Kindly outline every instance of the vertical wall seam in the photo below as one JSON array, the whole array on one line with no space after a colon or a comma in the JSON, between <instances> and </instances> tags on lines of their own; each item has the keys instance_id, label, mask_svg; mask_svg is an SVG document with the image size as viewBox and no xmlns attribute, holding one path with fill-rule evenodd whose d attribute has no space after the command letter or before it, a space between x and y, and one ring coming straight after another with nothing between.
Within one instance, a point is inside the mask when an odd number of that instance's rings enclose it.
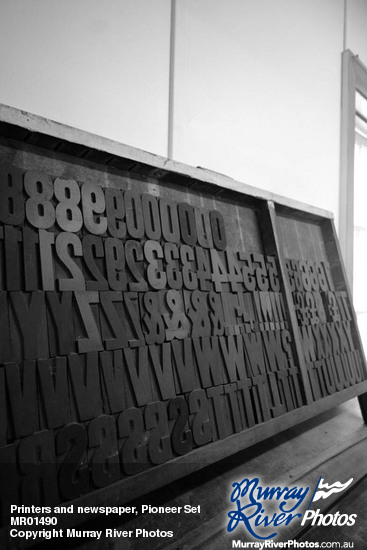
<instances>
[{"instance_id":1,"label":"vertical wall seam","mask_svg":"<svg viewBox=\"0 0 367 550\"><path fill-rule=\"evenodd\" d=\"M347 47L347 0L344 0L344 5L343 24L343 51L345 51Z\"/></svg>"},{"instance_id":2,"label":"vertical wall seam","mask_svg":"<svg viewBox=\"0 0 367 550\"><path fill-rule=\"evenodd\" d=\"M176 31L176 0L171 0L170 34L169 73L169 86L168 109L168 127L167 150L167 155L168 159L172 159L173 155L174 114L175 70L175 53Z\"/></svg>"}]
</instances>

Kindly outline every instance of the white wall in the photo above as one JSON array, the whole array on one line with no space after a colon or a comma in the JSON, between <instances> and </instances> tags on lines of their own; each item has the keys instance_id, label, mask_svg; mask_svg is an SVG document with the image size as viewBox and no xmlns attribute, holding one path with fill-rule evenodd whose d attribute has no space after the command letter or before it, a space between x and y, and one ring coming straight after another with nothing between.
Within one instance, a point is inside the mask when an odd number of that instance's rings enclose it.
<instances>
[{"instance_id":1,"label":"white wall","mask_svg":"<svg viewBox=\"0 0 367 550\"><path fill-rule=\"evenodd\" d=\"M170 0L40 0L0 0L0 102L94 133L144 149L165 155L167 148L169 44L170 30Z\"/></svg>"},{"instance_id":2,"label":"white wall","mask_svg":"<svg viewBox=\"0 0 367 550\"><path fill-rule=\"evenodd\" d=\"M230 175L247 183L337 212L337 195L334 191L338 181L340 81L340 56L343 44L343 0L337 0L207 0L186 0L179 5L177 40L176 128L174 156L189 164L200 165Z\"/></svg>"},{"instance_id":3,"label":"white wall","mask_svg":"<svg viewBox=\"0 0 367 550\"><path fill-rule=\"evenodd\" d=\"M351 50L354 54L358 55L363 64L367 66L367 0L347 0L346 27L346 47Z\"/></svg>"},{"instance_id":4,"label":"white wall","mask_svg":"<svg viewBox=\"0 0 367 550\"><path fill-rule=\"evenodd\" d=\"M173 153L175 159L221 172L252 185L338 212L341 56L344 41L367 65L367 0L347 0L347 19L344 15L344 0L177 0ZM165 156L167 151L169 74L170 0L4 0L0 0L0 102Z\"/></svg>"}]
</instances>

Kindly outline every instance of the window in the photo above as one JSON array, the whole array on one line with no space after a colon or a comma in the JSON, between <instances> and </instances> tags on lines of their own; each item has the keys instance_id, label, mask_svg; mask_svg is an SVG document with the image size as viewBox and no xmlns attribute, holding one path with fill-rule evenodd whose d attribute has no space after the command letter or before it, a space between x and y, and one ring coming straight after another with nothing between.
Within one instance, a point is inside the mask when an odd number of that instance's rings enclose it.
<instances>
[{"instance_id":1,"label":"window","mask_svg":"<svg viewBox=\"0 0 367 550\"><path fill-rule=\"evenodd\" d=\"M349 51L344 51L343 56L342 120L341 135L341 173L339 233L341 249L345 262L348 280L351 287L360 332L364 347L367 353L367 286L366 282L367 268L367 98L367 70L356 57Z\"/></svg>"},{"instance_id":2,"label":"window","mask_svg":"<svg viewBox=\"0 0 367 550\"><path fill-rule=\"evenodd\" d=\"M355 306L359 328L366 353L367 351L367 291L366 284L367 262L367 153L367 100L357 91L356 99L355 136L354 169L353 194L354 196L353 207L353 283L353 298Z\"/></svg>"}]
</instances>

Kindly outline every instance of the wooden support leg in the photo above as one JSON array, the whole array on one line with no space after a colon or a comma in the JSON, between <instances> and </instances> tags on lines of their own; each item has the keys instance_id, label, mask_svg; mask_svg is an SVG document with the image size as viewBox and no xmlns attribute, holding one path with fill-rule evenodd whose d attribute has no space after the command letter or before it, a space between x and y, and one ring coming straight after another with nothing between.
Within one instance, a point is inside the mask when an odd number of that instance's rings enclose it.
<instances>
[{"instance_id":1,"label":"wooden support leg","mask_svg":"<svg viewBox=\"0 0 367 550\"><path fill-rule=\"evenodd\" d=\"M359 403L361 410L362 416L365 424L366 423L367 425L367 393L363 393L365 394L362 394L358 397Z\"/></svg>"}]
</instances>

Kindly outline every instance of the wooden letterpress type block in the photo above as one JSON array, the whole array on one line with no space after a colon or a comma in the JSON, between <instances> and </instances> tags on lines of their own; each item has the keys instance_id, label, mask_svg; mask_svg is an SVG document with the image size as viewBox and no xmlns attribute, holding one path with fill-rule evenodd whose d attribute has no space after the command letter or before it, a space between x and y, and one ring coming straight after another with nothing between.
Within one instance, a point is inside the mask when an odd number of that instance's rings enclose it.
<instances>
[{"instance_id":1,"label":"wooden letterpress type block","mask_svg":"<svg viewBox=\"0 0 367 550\"><path fill-rule=\"evenodd\" d=\"M163 249L164 249L165 269L167 280L167 286L172 289L179 290L183 287L183 271L184 267L180 265L179 258L180 260L180 249L176 243L165 243ZM186 275L187 277L187 270Z\"/></svg>"},{"instance_id":2,"label":"wooden letterpress type block","mask_svg":"<svg viewBox=\"0 0 367 550\"><path fill-rule=\"evenodd\" d=\"M207 388L213 385L219 385L223 383L223 372L219 349L218 337L213 337L211 338L193 338L192 340L194 348L197 365L202 387Z\"/></svg>"},{"instance_id":3,"label":"wooden letterpress type block","mask_svg":"<svg viewBox=\"0 0 367 550\"><path fill-rule=\"evenodd\" d=\"M76 305L76 313L74 318L77 344L78 353L83 353L103 350L103 346L101 337L98 310L93 311L92 304L99 304L99 295L97 291L76 291L74 294Z\"/></svg>"},{"instance_id":4,"label":"wooden letterpress type block","mask_svg":"<svg viewBox=\"0 0 367 550\"><path fill-rule=\"evenodd\" d=\"M56 219L60 228L64 231L75 233L82 229L83 221L82 213L78 205L79 205L81 197L80 188L76 180L68 179L56 178L54 182L54 192L58 203L56 207Z\"/></svg>"},{"instance_id":5,"label":"wooden letterpress type block","mask_svg":"<svg viewBox=\"0 0 367 550\"><path fill-rule=\"evenodd\" d=\"M276 417L286 412L286 404L282 401L282 397L279 386L278 388L276 373L270 372L269 374L268 372L269 390L271 404L270 406L272 417Z\"/></svg>"},{"instance_id":6,"label":"wooden letterpress type block","mask_svg":"<svg viewBox=\"0 0 367 550\"><path fill-rule=\"evenodd\" d=\"M126 213L126 226L128 235L135 239L143 239L145 230L143 212L141 200L139 193L133 190L126 190L124 196L125 205Z\"/></svg>"},{"instance_id":7,"label":"wooden letterpress type block","mask_svg":"<svg viewBox=\"0 0 367 550\"><path fill-rule=\"evenodd\" d=\"M253 397L257 414L257 422L267 421L271 419L270 400L269 389L266 375L264 374L252 378L253 387L252 388Z\"/></svg>"},{"instance_id":8,"label":"wooden letterpress type block","mask_svg":"<svg viewBox=\"0 0 367 550\"><path fill-rule=\"evenodd\" d=\"M91 469L91 479L96 487L103 487L115 482L120 478L119 454L118 452L115 421L114 417L107 415L101 415L89 422L88 430L89 449L93 449L90 461Z\"/></svg>"},{"instance_id":9,"label":"wooden letterpress type block","mask_svg":"<svg viewBox=\"0 0 367 550\"><path fill-rule=\"evenodd\" d=\"M126 264L128 268L127 272L128 286L129 291L136 292L144 292L148 290L148 285L144 277L144 257L142 245L138 241L128 240L125 245L125 254Z\"/></svg>"},{"instance_id":10,"label":"wooden letterpress type block","mask_svg":"<svg viewBox=\"0 0 367 550\"><path fill-rule=\"evenodd\" d=\"M123 350L127 369L133 392L134 397L134 401L138 406L142 406L152 401L153 397L152 389L151 372L149 368L148 353L148 346L141 346L134 349L127 348Z\"/></svg>"},{"instance_id":11,"label":"wooden letterpress type block","mask_svg":"<svg viewBox=\"0 0 367 550\"><path fill-rule=\"evenodd\" d=\"M226 373L229 381L234 382L241 379L246 379L248 375L245 363L245 358L242 335L231 335L219 337L220 348Z\"/></svg>"},{"instance_id":12,"label":"wooden letterpress type block","mask_svg":"<svg viewBox=\"0 0 367 550\"><path fill-rule=\"evenodd\" d=\"M171 347L169 343L165 343L161 345L152 345L148 346L149 350L149 355L151 368L151 372L155 374L152 379L153 396L154 394L154 388L157 388L158 395L161 400L170 399L176 395L174 378L172 364L171 351Z\"/></svg>"},{"instance_id":13,"label":"wooden letterpress type block","mask_svg":"<svg viewBox=\"0 0 367 550\"><path fill-rule=\"evenodd\" d=\"M107 229L107 217L101 216L105 211L105 199L103 189L98 185L91 183L83 183L81 190L81 194L84 226L89 232L95 235L101 235L105 233Z\"/></svg>"},{"instance_id":14,"label":"wooden letterpress type block","mask_svg":"<svg viewBox=\"0 0 367 550\"><path fill-rule=\"evenodd\" d=\"M193 436L188 424L189 420L189 416L188 405L185 398L182 396L178 396L171 400L168 405L168 418L175 421L171 431L171 442L174 453L178 455L182 455L192 450L193 444Z\"/></svg>"},{"instance_id":15,"label":"wooden letterpress type block","mask_svg":"<svg viewBox=\"0 0 367 550\"><path fill-rule=\"evenodd\" d=\"M55 436L53 430L44 430L29 436L19 441L18 452L19 467L21 474L21 486L22 502L26 505L46 505L51 506L57 504L60 498L58 489L57 470L55 447Z\"/></svg>"},{"instance_id":16,"label":"wooden letterpress type block","mask_svg":"<svg viewBox=\"0 0 367 550\"><path fill-rule=\"evenodd\" d=\"M282 397L282 401L285 403L287 411L291 411L295 408L295 404L293 402L291 390L290 385L291 380L287 369L278 371L275 373L277 378L279 390Z\"/></svg>"},{"instance_id":17,"label":"wooden letterpress type block","mask_svg":"<svg viewBox=\"0 0 367 550\"><path fill-rule=\"evenodd\" d=\"M204 390L198 389L189 393L189 411L193 416L192 424L191 428L195 445L200 446L207 444L213 440L213 431L209 414L209 401Z\"/></svg>"},{"instance_id":18,"label":"wooden letterpress type block","mask_svg":"<svg viewBox=\"0 0 367 550\"><path fill-rule=\"evenodd\" d=\"M10 336L9 323L8 295L8 293L4 291L0 291L0 363L7 362L11 360Z\"/></svg>"},{"instance_id":19,"label":"wooden letterpress type block","mask_svg":"<svg viewBox=\"0 0 367 550\"><path fill-rule=\"evenodd\" d=\"M46 231L41 229L39 232L39 249L40 255L41 269L42 289L45 291L51 291L55 290L55 280L54 253L53 249L55 242L55 236L53 232Z\"/></svg>"},{"instance_id":20,"label":"wooden letterpress type block","mask_svg":"<svg viewBox=\"0 0 367 550\"><path fill-rule=\"evenodd\" d=\"M69 361L69 376L79 421L85 421L95 417L102 413L102 404L98 358L98 353L92 352L84 355L71 354L68 359Z\"/></svg>"},{"instance_id":21,"label":"wooden letterpress type block","mask_svg":"<svg viewBox=\"0 0 367 550\"><path fill-rule=\"evenodd\" d=\"M181 235L182 241L186 244L191 246L195 246L197 242L197 231L196 226L195 211L194 207L186 203L178 203L178 213L180 224Z\"/></svg>"},{"instance_id":22,"label":"wooden letterpress type block","mask_svg":"<svg viewBox=\"0 0 367 550\"><path fill-rule=\"evenodd\" d=\"M108 284L111 289L117 291L127 291L127 282L126 267L125 252L123 242L118 239L110 237L105 240L105 258L107 274Z\"/></svg>"},{"instance_id":23,"label":"wooden letterpress type block","mask_svg":"<svg viewBox=\"0 0 367 550\"><path fill-rule=\"evenodd\" d=\"M124 198L121 189L106 188L105 192L106 210L109 235L118 239L122 239L126 237L125 208Z\"/></svg>"},{"instance_id":24,"label":"wooden letterpress type block","mask_svg":"<svg viewBox=\"0 0 367 550\"><path fill-rule=\"evenodd\" d=\"M128 391L127 384L127 376L124 366L122 350L117 350L113 352L102 352L99 354L100 364L100 369L102 376L102 385L105 397L104 404L104 411L107 413L114 413L119 412L125 409L127 399L126 395Z\"/></svg>"},{"instance_id":25,"label":"wooden letterpress type block","mask_svg":"<svg viewBox=\"0 0 367 550\"><path fill-rule=\"evenodd\" d=\"M198 243L201 247L206 248L213 248L213 242L211 226L210 221L209 212L200 208L195 207L195 216L197 233L197 237Z\"/></svg>"},{"instance_id":26,"label":"wooden letterpress type block","mask_svg":"<svg viewBox=\"0 0 367 550\"><path fill-rule=\"evenodd\" d=\"M61 496L66 499L73 499L89 491L89 468L87 458L87 450L88 438L86 429L80 424L71 422L58 431L56 438L56 452L59 458L58 473L58 480Z\"/></svg>"},{"instance_id":27,"label":"wooden letterpress type block","mask_svg":"<svg viewBox=\"0 0 367 550\"><path fill-rule=\"evenodd\" d=\"M16 225L21 225L24 221L24 208L23 185L23 174L21 170L11 165L0 165L0 194L1 198L0 205L0 221L5 224Z\"/></svg>"},{"instance_id":28,"label":"wooden letterpress type block","mask_svg":"<svg viewBox=\"0 0 367 550\"><path fill-rule=\"evenodd\" d=\"M55 210L51 201L53 197L53 183L50 176L44 172L39 170L28 170L24 176L24 189L28 195L25 207L26 211L26 217L30 224L39 229L47 229L52 227L55 222Z\"/></svg>"},{"instance_id":29,"label":"wooden letterpress type block","mask_svg":"<svg viewBox=\"0 0 367 550\"><path fill-rule=\"evenodd\" d=\"M134 292L124 292L123 296L126 315L129 321L130 332L129 336L129 346L132 347L145 346L145 339L142 330L140 315L138 293Z\"/></svg>"},{"instance_id":30,"label":"wooden letterpress type block","mask_svg":"<svg viewBox=\"0 0 367 550\"><path fill-rule=\"evenodd\" d=\"M38 405L36 381L36 366L35 361L26 361L22 364L12 363L6 363L5 367L6 383L8 391L11 417L15 437L20 438L31 434L37 430L39 425L38 414Z\"/></svg>"},{"instance_id":31,"label":"wooden letterpress type block","mask_svg":"<svg viewBox=\"0 0 367 550\"><path fill-rule=\"evenodd\" d=\"M196 290L192 292L184 291L183 294L184 299L185 313L191 322L191 334L196 337L207 337L211 336L211 323L209 309L207 303L207 299L208 293L202 292Z\"/></svg>"},{"instance_id":32,"label":"wooden letterpress type block","mask_svg":"<svg viewBox=\"0 0 367 550\"><path fill-rule=\"evenodd\" d=\"M16 505L20 503L19 494L19 477L17 469L17 459L16 455L17 445L11 444L0 448L0 525L4 526L9 525L11 518L11 505Z\"/></svg>"},{"instance_id":33,"label":"wooden letterpress type block","mask_svg":"<svg viewBox=\"0 0 367 550\"><path fill-rule=\"evenodd\" d=\"M143 213L145 228L145 232L147 239L151 239L156 241L160 240L162 232L160 219L158 199L152 195L145 193L141 198Z\"/></svg>"},{"instance_id":34,"label":"wooden letterpress type block","mask_svg":"<svg viewBox=\"0 0 367 550\"><path fill-rule=\"evenodd\" d=\"M167 278L163 265L163 259L164 255L162 246L159 242L151 240L147 240L144 245L144 256L147 262L147 269L146 274L148 282L151 288L155 290L160 290L166 288Z\"/></svg>"},{"instance_id":35,"label":"wooden letterpress type block","mask_svg":"<svg viewBox=\"0 0 367 550\"><path fill-rule=\"evenodd\" d=\"M16 357L21 350L23 359L36 359L40 357L47 357L49 352L48 341L47 321L45 301L45 293L40 291L37 291L27 294L20 292L10 292L10 302L11 306L10 313L10 335L12 352Z\"/></svg>"},{"instance_id":36,"label":"wooden letterpress type block","mask_svg":"<svg viewBox=\"0 0 367 550\"><path fill-rule=\"evenodd\" d=\"M24 287L24 276L23 257L21 245L23 239L21 230L10 226L5 226L4 231L5 268L6 280L6 288L11 291L22 290Z\"/></svg>"},{"instance_id":37,"label":"wooden letterpress type block","mask_svg":"<svg viewBox=\"0 0 367 550\"><path fill-rule=\"evenodd\" d=\"M90 291L103 290L108 290L109 285L104 273L104 262L105 252L103 238L93 235L85 235L82 240L83 260L87 269L86 283L86 290ZM108 261L107 257L105 261Z\"/></svg>"},{"instance_id":38,"label":"wooden letterpress type block","mask_svg":"<svg viewBox=\"0 0 367 550\"><path fill-rule=\"evenodd\" d=\"M165 312L163 316L166 327L166 340L170 341L174 339L183 339L189 337L191 332L191 324L185 312L185 308L182 293L176 290L172 289L163 293L164 295L163 308Z\"/></svg>"},{"instance_id":39,"label":"wooden letterpress type block","mask_svg":"<svg viewBox=\"0 0 367 550\"><path fill-rule=\"evenodd\" d=\"M164 239L169 242L173 242L178 243L180 240L180 229L178 216L177 209L177 204L173 200L165 199L160 199L159 203L160 211L161 222L162 232Z\"/></svg>"},{"instance_id":40,"label":"wooden letterpress type block","mask_svg":"<svg viewBox=\"0 0 367 550\"><path fill-rule=\"evenodd\" d=\"M239 404L242 424L247 427L252 427L255 423L254 409L251 391L252 385L250 378L245 379L237 382Z\"/></svg>"},{"instance_id":41,"label":"wooden letterpress type block","mask_svg":"<svg viewBox=\"0 0 367 550\"><path fill-rule=\"evenodd\" d=\"M58 282L58 290L63 291L84 291L86 288L85 278L81 266L81 259L83 255L82 243L79 237L75 233L61 232L56 238L55 242L56 258L57 256L56 270Z\"/></svg>"},{"instance_id":42,"label":"wooden letterpress type block","mask_svg":"<svg viewBox=\"0 0 367 550\"><path fill-rule=\"evenodd\" d=\"M38 233L34 230L26 226L23 230L23 262L24 268L25 290L28 291L33 291L41 289L40 276L40 270L41 266L40 264L39 245L38 247L39 240Z\"/></svg>"},{"instance_id":43,"label":"wooden letterpress type block","mask_svg":"<svg viewBox=\"0 0 367 550\"><path fill-rule=\"evenodd\" d=\"M214 411L214 415L219 439L223 439L227 437L233 433L233 428L229 416L228 412L227 405L224 394L224 386L216 386L207 389L206 392L208 397L212 402Z\"/></svg>"},{"instance_id":44,"label":"wooden letterpress type block","mask_svg":"<svg viewBox=\"0 0 367 550\"><path fill-rule=\"evenodd\" d=\"M127 320L124 314L123 296L121 292L114 291L100 292L101 316L101 332L105 347L108 350L120 349L123 348L128 347L129 343L128 339Z\"/></svg>"},{"instance_id":45,"label":"wooden letterpress type block","mask_svg":"<svg viewBox=\"0 0 367 550\"><path fill-rule=\"evenodd\" d=\"M48 312L48 327L50 351L50 356L61 355L67 355L72 352L76 351L75 342L76 338L74 326L73 311L73 293L69 291L59 293L57 292L46 292L46 300Z\"/></svg>"},{"instance_id":46,"label":"wooden letterpress type block","mask_svg":"<svg viewBox=\"0 0 367 550\"><path fill-rule=\"evenodd\" d=\"M145 439L145 428L141 409L132 407L122 412L118 418L118 437L123 439L121 450L122 468L127 475L134 475L147 468L149 464L148 455L148 451Z\"/></svg>"},{"instance_id":47,"label":"wooden letterpress type block","mask_svg":"<svg viewBox=\"0 0 367 550\"><path fill-rule=\"evenodd\" d=\"M237 433L241 431L244 427L242 422L239 404L237 392L237 385L238 384L234 383L224 385L224 391L227 396L228 403L228 407L230 412L230 415L234 432Z\"/></svg>"},{"instance_id":48,"label":"wooden letterpress type block","mask_svg":"<svg viewBox=\"0 0 367 550\"><path fill-rule=\"evenodd\" d=\"M182 341L173 340L171 344L171 349L174 368L177 375L175 379L177 380L178 386L176 390L177 393L186 393L193 390L199 386L198 376L195 367L195 363L193 353L193 348L192 339L187 338Z\"/></svg>"},{"instance_id":49,"label":"wooden letterpress type block","mask_svg":"<svg viewBox=\"0 0 367 550\"><path fill-rule=\"evenodd\" d=\"M145 409L145 425L147 430L150 430L150 437L148 447L149 458L153 464L161 464L172 458L172 452L169 427L167 413L167 404L159 401L157 402L149 403Z\"/></svg>"},{"instance_id":50,"label":"wooden letterpress type block","mask_svg":"<svg viewBox=\"0 0 367 550\"><path fill-rule=\"evenodd\" d=\"M39 384L39 390L45 416L46 424L48 428L57 428L67 424L70 420L70 411L69 392L67 368L67 357L57 357L53 359L41 359L37 361L37 365Z\"/></svg>"},{"instance_id":51,"label":"wooden letterpress type block","mask_svg":"<svg viewBox=\"0 0 367 550\"><path fill-rule=\"evenodd\" d=\"M212 231L213 243L214 247L218 250L224 250L227 245L225 226L224 220L222 214L216 210L212 210L209 214L211 227Z\"/></svg>"},{"instance_id":52,"label":"wooden letterpress type block","mask_svg":"<svg viewBox=\"0 0 367 550\"><path fill-rule=\"evenodd\" d=\"M1 365L0 370L0 447L6 445L8 438L8 405L6 393L5 376L5 369Z\"/></svg>"}]
</instances>

